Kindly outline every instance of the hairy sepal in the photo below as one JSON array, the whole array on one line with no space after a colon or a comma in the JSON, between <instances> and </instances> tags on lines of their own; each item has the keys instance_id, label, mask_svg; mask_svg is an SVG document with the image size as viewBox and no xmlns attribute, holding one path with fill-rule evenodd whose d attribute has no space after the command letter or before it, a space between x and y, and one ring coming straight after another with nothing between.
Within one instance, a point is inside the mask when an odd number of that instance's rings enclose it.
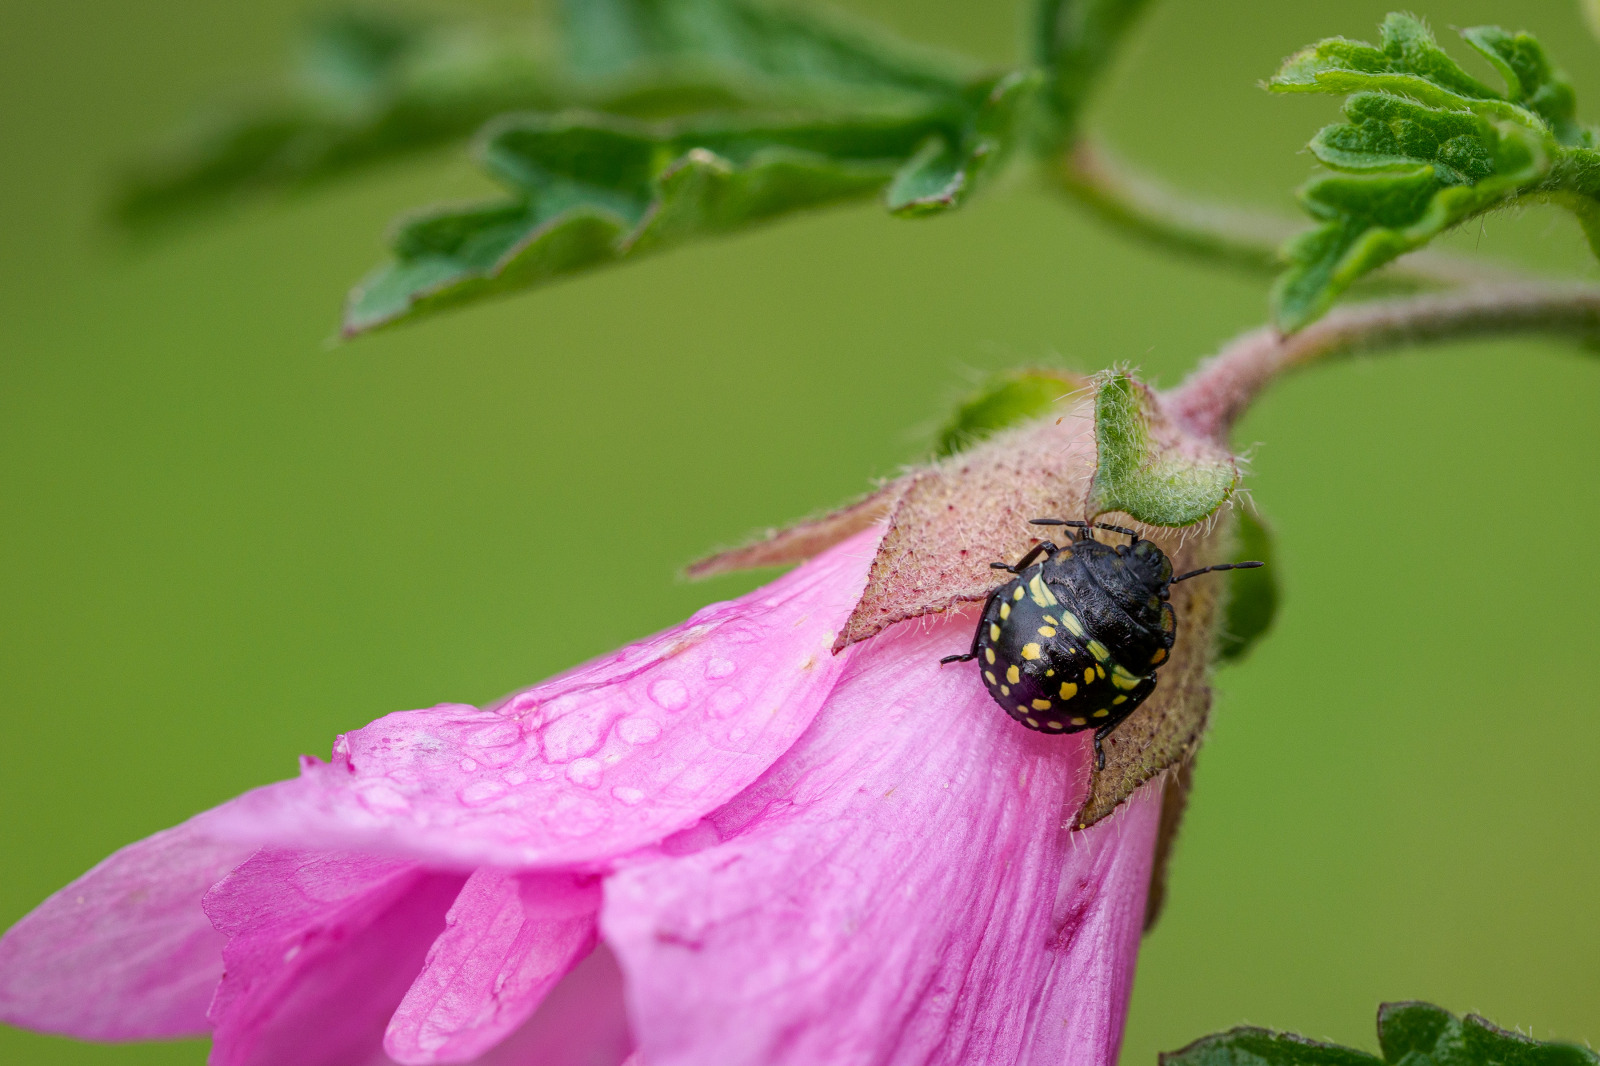
<instances>
[{"instance_id":1,"label":"hairy sepal","mask_svg":"<svg viewBox=\"0 0 1600 1066\"><path fill-rule=\"evenodd\" d=\"M1391 14L1384 22L1379 46L1341 38L1327 39L1289 58L1268 85L1273 91L1352 94L1344 107L1347 122L1325 128L1309 144L1314 155L1334 173L1314 179L1299 192L1303 205L1322 225L1291 240L1283 250L1288 266L1274 290L1274 316L1280 328L1292 332L1320 316L1358 279L1457 225L1525 194L1543 194L1576 209L1593 239L1593 206L1584 202L1597 192L1589 133L1576 124L1572 88L1531 37L1485 26L1463 31L1464 38L1490 61L1507 83L1504 94L1473 78L1439 47L1425 24L1409 15Z\"/></svg>"},{"instance_id":2,"label":"hairy sepal","mask_svg":"<svg viewBox=\"0 0 1600 1066\"><path fill-rule=\"evenodd\" d=\"M1595 1066L1600 1060L1594 1051L1571 1043L1537 1040L1500 1028L1475 1014L1462 1018L1431 1004L1420 1002L1383 1003L1378 1010L1378 1037L1382 1058L1360 1050L1307 1039L1294 1034L1246 1026L1202 1038L1180 1050L1160 1055L1161 1066L1398 1066L1401 1062L1409 1066Z\"/></svg>"},{"instance_id":3,"label":"hairy sepal","mask_svg":"<svg viewBox=\"0 0 1600 1066\"><path fill-rule=\"evenodd\" d=\"M1087 500L1088 513L1122 512L1156 527L1190 526L1214 514L1231 496L1239 482L1239 471L1233 456L1216 443L1197 439L1181 431L1164 413L1157 395L1126 371L1107 371L1096 379L1094 430L1098 456Z\"/></svg>"}]
</instances>

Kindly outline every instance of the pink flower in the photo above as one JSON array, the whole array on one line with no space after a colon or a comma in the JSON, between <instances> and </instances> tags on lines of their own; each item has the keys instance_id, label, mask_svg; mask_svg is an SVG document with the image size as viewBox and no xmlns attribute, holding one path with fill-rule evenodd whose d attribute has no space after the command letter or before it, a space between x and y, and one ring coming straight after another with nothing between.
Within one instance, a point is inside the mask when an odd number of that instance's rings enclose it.
<instances>
[{"instance_id":1,"label":"pink flower","mask_svg":"<svg viewBox=\"0 0 1600 1066\"><path fill-rule=\"evenodd\" d=\"M210 1032L216 1066L364 1066L377 1063L616 1064L659 1066L1114 1063L1123 1026L1162 807L1160 780L1139 788L1115 814L1080 832L1070 828L1090 789L1090 736L1048 737L1016 727L991 701L973 670L938 663L970 642L973 610L902 622L835 655L832 644L861 597L881 528L852 537L740 601L707 607L682 625L481 709L456 704L390 715L335 741L331 763L305 758L300 776L252 792L118 852L43 903L0 939L0 1017L18 1026L100 1040L160 1039Z\"/></svg>"}]
</instances>

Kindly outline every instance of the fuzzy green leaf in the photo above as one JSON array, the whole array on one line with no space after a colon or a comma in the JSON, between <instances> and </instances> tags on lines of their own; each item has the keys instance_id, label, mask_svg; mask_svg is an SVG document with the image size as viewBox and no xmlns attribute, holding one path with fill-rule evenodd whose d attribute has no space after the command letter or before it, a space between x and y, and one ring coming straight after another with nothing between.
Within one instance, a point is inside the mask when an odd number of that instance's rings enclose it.
<instances>
[{"instance_id":1,"label":"fuzzy green leaf","mask_svg":"<svg viewBox=\"0 0 1600 1066\"><path fill-rule=\"evenodd\" d=\"M585 113L506 120L487 132L480 151L487 169L516 193L504 202L434 212L403 223L394 237L395 261L381 268L352 294L346 310L344 331L353 334L491 294L529 287L569 272L598 266L695 237L734 229L821 204L872 195L884 187L902 159L941 125L940 116L919 115L771 124L732 119L694 125L654 124Z\"/></svg>"},{"instance_id":2,"label":"fuzzy green leaf","mask_svg":"<svg viewBox=\"0 0 1600 1066\"><path fill-rule=\"evenodd\" d=\"M892 213L909 217L938 213L958 207L999 169L1017 142L1024 114L1043 79L1037 72L1015 72L1000 79L986 91L957 136L934 135L897 173L885 196Z\"/></svg>"},{"instance_id":3,"label":"fuzzy green leaf","mask_svg":"<svg viewBox=\"0 0 1600 1066\"><path fill-rule=\"evenodd\" d=\"M1216 446L1181 434L1165 417L1149 388L1126 372L1107 372L1099 377L1095 404L1096 468L1088 495L1089 508L1094 515L1117 510L1148 524L1171 527L1191 525L1211 515L1230 497L1239 479L1238 469L1231 455Z\"/></svg>"},{"instance_id":4,"label":"fuzzy green leaf","mask_svg":"<svg viewBox=\"0 0 1600 1066\"><path fill-rule=\"evenodd\" d=\"M940 457L954 455L1004 429L1045 415L1064 399L1081 390L1088 384L1086 379L1065 371L1031 368L1005 372L990 379L976 393L960 404L947 423L940 429L935 446L935 454Z\"/></svg>"},{"instance_id":5,"label":"fuzzy green leaf","mask_svg":"<svg viewBox=\"0 0 1600 1066\"><path fill-rule=\"evenodd\" d=\"M1539 1041L1500 1029L1475 1014L1460 1018L1440 1008L1421 1002L1383 1004L1378 1011L1378 1033L1382 1059L1358 1050L1253 1027L1242 1027L1203 1038L1179 1051L1160 1055L1160 1066L1400 1066L1598 1066L1600 1058L1594 1051L1570 1043Z\"/></svg>"},{"instance_id":6,"label":"fuzzy green leaf","mask_svg":"<svg viewBox=\"0 0 1600 1066\"><path fill-rule=\"evenodd\" d=\"M1236 527L1236 550L1238 560L1258 560L1267 564L1263 567L1230 571L1227 575L1229 590L1224 618L1218 634L1217 655L1220 661L1236 661L1243 658L1254 645L1272 626L1280 600L1279 569L1272 533L1259 516L1247 508L1238 511Z\"/></svg>"},{"instance_id":7,"label":"fuzzy green leaf","mask_svg":"<svg viewBox=\"0 0 1600 1066\"><path fill-rule=\"evenodd\" d=\"M1047 148L1058 148L1071 140L1092 90L1101 79L1125 37L1151 0L1035 0L1032 28L1033 58L1047 74L1047 86L1043 94L1048 119Z\"/></svg>"},{"instance_id":8,"label":"fuzzy green leaf","mask_svg":"<svg viewBox=\"0 0 1600 1066\"><path fill-rule=\"evenodd\" d=\"M1353 282L1456 225L1526 194L1548 195L1575 208L1587 224L1596 213L1583 199L1592 197L1596 171L1587 132L1576 125L1571 87L1531 37L1484 26L1462 33L1501 72L1508 89L1504 95L1472 77L1439 47L1425 24L1409 15L1391 14L1384 22L1379 46L1338 38L1327 39L1289 58L1269 84L1274 91L1351 94L1344 107L1346 122L1323 129L1309 144L1314 156L1334 173L1315 178L1299 192L1303 205L1322 225L1291 240L1283 251L1289 265L1274 290L1275 317L1281 329L1295 330L1322 315Z\"/></svg>"}]
</instances>

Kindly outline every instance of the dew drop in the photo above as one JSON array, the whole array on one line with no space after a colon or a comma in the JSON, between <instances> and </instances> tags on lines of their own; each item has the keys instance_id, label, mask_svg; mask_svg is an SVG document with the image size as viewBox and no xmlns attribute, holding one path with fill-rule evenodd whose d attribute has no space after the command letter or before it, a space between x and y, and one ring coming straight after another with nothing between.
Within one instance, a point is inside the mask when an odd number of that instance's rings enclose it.
<instances>
[{"instance_id":1,"label":"dew drop","mask_svg":"<svg viewBox=\"0 0 1600 1066\"><path fill-rule=\"evenodd\" d=\"M569 780L582 787L589 788L598 787L605 765L596 759L585 757L574 760L569 764L566 773Z\"/></svg>"},{"instance_id":2,"label":"dew drop","mask_svg":"<svg viewBox=\"0 0 1600 1066\"><path fill-rule=\"evenodd\" d=\"M668 711L679 711L688 705L689 697L687 687L679 680L667 678L655 681L648 687L648 693L651 700Z\"/></svg>"},{"instance_id":3,"label":"dew drop","mask_svg":"<svg viewBox=\"0 0 1600 1066\"><path fill-rule=\"evenodd\" d=\"M464 772L470 773L476 771L478 767L477 762L470 758L463 758L460 762L460 769Z\"/></svg>"},{"instance_id":4,"label":"dew drop","mask_svg":"<svg viewBox=\"0 0 1600 1066\"><path fill-rule=\"evenodd\" d=\"M622 720L618 725L617 732L621 739L630 744L638 745L647 744L656 740L661 735L661 727L654 719L641 716L632 716Z\"/></svg>"},{"instance_id":5,"label":"dew drop","mask_svg":"<svg viewBox=\"0 0 1600 1066\"><path fill-rule=\"evenodd\" d=\"M729 660L719 657L713 657L708 662L705 669L705 675L708 679L717 680L725 678L733 674L737 669L736 664Z\"/></svg>"},{"instance_id":6,"label":"dew drop","mask_svg":"<svg viewBox=\"0 0 1600 1066\"><path fill-rule=\"evenodd\" d=\"M745 701L743 693L733 687L724 687L713 693L709 702L709 708L712 715L718 718L725 718L734 714Z\"/></svg>"},{"instance_id":7,"label":"dew drop","mask_svg":"<svg viewBox=\"0 0 1600 1066\"><path fill-rule=\"evenodd\" d=\"M488 780L475 782L461 789L458 793L458 797L463 804L470 807L482 806L491 802L503 795L507 790L507 786L499 781Z\"/></svg>"}]
</instances>

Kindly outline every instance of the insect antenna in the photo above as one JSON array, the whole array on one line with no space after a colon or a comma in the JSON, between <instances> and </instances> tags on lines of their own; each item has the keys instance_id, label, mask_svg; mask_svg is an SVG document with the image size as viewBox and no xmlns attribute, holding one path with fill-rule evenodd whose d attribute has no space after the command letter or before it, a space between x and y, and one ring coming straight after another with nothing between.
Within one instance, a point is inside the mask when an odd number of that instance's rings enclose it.
<instances>
[{"instance_id":1,"label":"insect antenna","mask_svg":"<svg viewBox=\"0 0 1600 1066\"><path fill-rule=\"evenodd\" d=\"M1085 531L1083 535L1087 537L1089 528L1097 528L1129 535L1133 543L1138 543L1141 537L1137 531L1116 525L1102 522L1088 522L1080 520L1066 520L1049 518L1031 519L1029 524L1048 526L1064 526L1078 528Z\"/></svg>"},{"instance_id":2,"label":"insect antenna","mask_svg":"<svg viewBox=\"0 0 1600 1066\"><path fill-rule=\"evenodd\" d=\"M1246 561L1244 562L1213 565L1191 571L1173 579L1171 583L1175 584L1201 575L1209 572L1256 568L1264 566L1264 561Z\"/></svg>"}]
</instances>

